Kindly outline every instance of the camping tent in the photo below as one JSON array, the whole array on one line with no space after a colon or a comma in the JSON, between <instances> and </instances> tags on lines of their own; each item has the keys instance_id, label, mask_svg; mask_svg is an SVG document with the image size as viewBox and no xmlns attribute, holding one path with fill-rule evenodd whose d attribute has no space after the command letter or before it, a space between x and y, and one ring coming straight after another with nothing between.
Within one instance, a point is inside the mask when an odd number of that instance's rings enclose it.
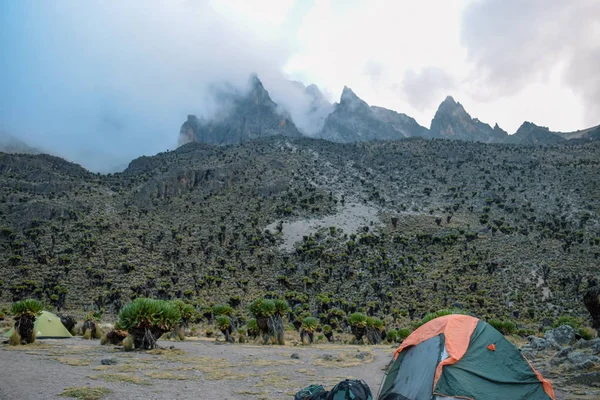
<instances>
[{"instance_id":1,"label":"camping tent","mask_svg":"<svg viewBox=\"0 0 600 400\"><path fill-rule=\"evenodd\" d=\"M34 329L37 339L54 338L63 338L72 337L72 336L62 323L59 317L54 314L47 311L42 311L36 318L34 325ZM4 334L4 337L9 337L13 334L14 328L12 328Z\"/></svg>"},{"instance_id":2,"label":"camping tent","mask_svg":"<svg viewBox=\"0 0 600 400\"><path fill-rule=\"evenodd\" d=\"M476 318L465 315L447 315L433 320L421 326L410 335L395 352L393 362L387 373L380 391L379 400L444 400L448 399L505 400L544 400L555 399L551 384L541 376L506 338L489 324Z\"/></svg>"}]
</instances>

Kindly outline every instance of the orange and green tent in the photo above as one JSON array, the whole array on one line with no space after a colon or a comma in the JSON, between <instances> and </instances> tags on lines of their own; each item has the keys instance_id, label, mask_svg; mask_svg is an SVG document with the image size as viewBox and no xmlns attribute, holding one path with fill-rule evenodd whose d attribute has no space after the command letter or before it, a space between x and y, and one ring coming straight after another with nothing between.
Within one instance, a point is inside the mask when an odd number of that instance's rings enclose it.
<instances>
[{"instance_id":1,"label":"orange and green tent","mask_svg":"<svg viewBox=\"0 0 600 400\"><path fill-rule=\"evenodd\" d=\"M451 399L482 400L555 400L553 389L549 381L545 380L531 365L514 345L507 340L501 333L487 323L472 316L455 314L436 318L421 326L410 335L394 353L394 360L387 373L380 391L378 400L447 400Z\"/></svg>"}]
</instances>

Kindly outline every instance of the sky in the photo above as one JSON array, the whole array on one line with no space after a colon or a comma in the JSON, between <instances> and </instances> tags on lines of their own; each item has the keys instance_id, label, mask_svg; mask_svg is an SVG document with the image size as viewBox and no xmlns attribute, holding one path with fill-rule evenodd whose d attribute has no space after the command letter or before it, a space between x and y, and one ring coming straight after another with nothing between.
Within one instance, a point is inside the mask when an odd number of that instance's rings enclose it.
<instances>
[{"instance_id":1,"label":"sky","mask_svg":"<svg viewBox=\"0 0 600 400\"><path fill-rule=\"evenodd\" d=\"M571 131L600 124L600 1L594 0L314 0L133 0L123 1L79 0L21 1L0 1L0 133L15 136L31 145L74 161L93 171L105 172L124 168L132 158L176 148L179 129L189 113L208 118L220 107L213 95L222 84L245 89L250 73L257 73L274 100L291 113L299 128L311 135L318 129L305 115L310 102L291 80L317 85L331 102L337 101L345 85L370 104L386 107L411 116L428 128L440 102L450 94L474 117L514 133L524 120L558 131Z\"/></svg>"}]
</instances>

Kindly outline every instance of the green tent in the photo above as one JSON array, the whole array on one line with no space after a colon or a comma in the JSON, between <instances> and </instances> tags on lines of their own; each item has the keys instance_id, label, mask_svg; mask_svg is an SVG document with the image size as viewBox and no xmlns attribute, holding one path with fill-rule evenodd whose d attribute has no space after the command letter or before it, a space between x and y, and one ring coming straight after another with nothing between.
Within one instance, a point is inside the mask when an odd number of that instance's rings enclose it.
<instances>
[{"instance_id":1,"label":"green tent","mask_svg":"<svg viewBox=\"0 0 600 400\"><path fill-rule=\"evenodd\" d=\"M62 323L59 317L54 314L47 311L42 311L36 318L34 325L34 331L35 329L37 339L56 338L63 338L72 337L72 336ZM11 337L14 331L12 327L9 331L4 334L4 337Z\"/></svg>"}]
</instances>

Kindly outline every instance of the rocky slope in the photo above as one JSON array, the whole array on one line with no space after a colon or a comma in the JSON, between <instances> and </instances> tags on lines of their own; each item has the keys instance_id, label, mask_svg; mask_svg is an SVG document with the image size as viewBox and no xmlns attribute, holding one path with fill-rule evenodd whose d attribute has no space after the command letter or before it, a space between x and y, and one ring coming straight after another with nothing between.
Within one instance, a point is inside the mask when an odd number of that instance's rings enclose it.
<instances>
[{"instance_id":1,"label":"rocky slope","mask_svg":"<svg viewBox=\"0 0 600 400\"><path fill-rule=\"evenodd\" d=\"M514 319L522 329L536 329L564 314L588 318L581 299L589 283L595 279L600 252L600 187L596 177L600 166L600 143L539 148L441 140L429 141L420 139L347 144L312 139L275 136L227 147L190 143L174 151L134 160L123 174L97 175L56 157L0 154L0 299L3 303L33 295L57 307L100 307L113 313L135 296L188 299L199 309L218 302L231 302L241 314L251 299L267 294L286 297L296 310L291 319L310 313L328 322L335 307L345 314L359 309L402 325L443 307L461 307L483 318Z\"/></svg>"}]
</instances>

